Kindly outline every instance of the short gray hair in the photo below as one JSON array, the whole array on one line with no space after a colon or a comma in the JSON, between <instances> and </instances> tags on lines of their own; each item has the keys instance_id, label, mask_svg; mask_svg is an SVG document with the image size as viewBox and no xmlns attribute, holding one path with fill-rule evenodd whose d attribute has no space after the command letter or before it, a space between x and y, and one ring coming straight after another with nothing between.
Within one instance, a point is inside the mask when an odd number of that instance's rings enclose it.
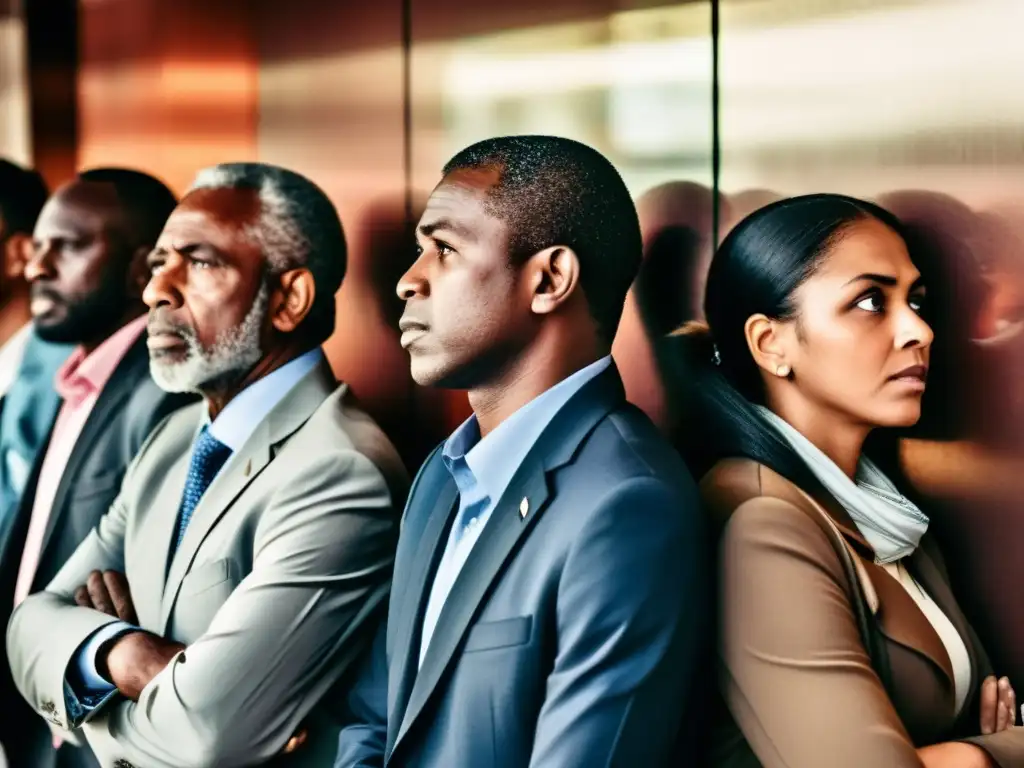
<instances>
[{"instance_id":1,"label":"short gray hair","mask_svg":"<svg viewBox=\"0 0 1024 768\"><path fill-rule=\"evenodd\" d=\"M311 331L320 333L322 341L333 332L335 320L334 296L340 287L346 271L347 249L343 228L336 209L324 191L308 178L281 167L259 163L225 163L201 170L189 190L212 189L250 189L257 193L261 208L259 220L251 227L250 234L261 250L272 275L298 268L307 268L313 276L316 287L314 305L309 318Z\"/></svg>"}]
</instances>

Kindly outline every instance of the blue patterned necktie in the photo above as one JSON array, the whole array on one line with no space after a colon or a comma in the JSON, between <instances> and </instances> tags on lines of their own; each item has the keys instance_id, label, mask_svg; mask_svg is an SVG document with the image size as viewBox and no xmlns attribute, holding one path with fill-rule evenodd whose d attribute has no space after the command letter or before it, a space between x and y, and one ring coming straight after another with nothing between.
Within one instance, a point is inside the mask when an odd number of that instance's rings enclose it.
<instances>
[{"instance_id":1,"label":"blue patterned necktie","mask_svg":"<svg viewBox=\"0 0 1024 768\"><path fill-rule=\"evenodd\" d=\"M218 472L223 466L232 453L231 449L209 433L208 427L204 426L195 442L180 508L176 543L172 554L181 544L195 508Z\"/></svg>"}]
</instances>

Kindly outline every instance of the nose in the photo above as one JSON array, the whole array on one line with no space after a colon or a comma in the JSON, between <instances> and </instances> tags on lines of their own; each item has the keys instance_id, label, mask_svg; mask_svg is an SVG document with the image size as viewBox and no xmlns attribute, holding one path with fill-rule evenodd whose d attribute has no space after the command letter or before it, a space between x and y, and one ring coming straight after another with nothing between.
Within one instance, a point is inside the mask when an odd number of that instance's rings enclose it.
<instances>
[{"instance_id":1,"label":"nose","mask_svg":"<svg viewBox=\"0 0 1024 768\"><path fill-rule=\"evenodd\" d=\"M399 298L404 301L408 301L415 297L426 297L429 293L429 285L421 265L422 256L411 266L399 280L396 288L396 292Z\"/></svg>"},{"instance_id":2,"label":"nose","mask_svg":"<svg viewBox=\"0 0 1024 768\"><path fill-rule=\"evenodd\" d=\"M151 309L162 307L176 308L181 306L183 299L180 283L183 259L171 254L159 268L153 270L149 280L143 291L142 298L144 303Z\"/></svg>"},{"instance_id":3,"label":"nose","mask_svg":"<svg viewBox=\"0 0 1024 768\"><path fill-rule=\"evenodd\" d=\"M896 347L900 349L915 348L929 348L934 339L934 334L929 324L913 309L908 305L904 305L900 310L897 317L897 326L894 341Z\"/></svg>"},{"instance_id":4,"label":"nose","mask_svg":"<svg viewBox=\"0 0 1024 768\"><path fill-rule=\"evenodd\" d=\"M49 242L32 246L24 268L24 278L30 283L41 279L52 278L54 274L52 259L53 247Z\"/></svg>"}]
</instances>

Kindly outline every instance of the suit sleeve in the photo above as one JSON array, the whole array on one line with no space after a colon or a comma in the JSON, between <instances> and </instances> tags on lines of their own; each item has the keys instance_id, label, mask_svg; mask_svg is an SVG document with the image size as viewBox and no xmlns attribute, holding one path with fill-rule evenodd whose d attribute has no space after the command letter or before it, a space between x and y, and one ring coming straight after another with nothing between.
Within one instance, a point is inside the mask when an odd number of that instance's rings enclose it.
<instances>
[{"instance_id":1,"label":"suit sleeve","mask_svg":"<svg viewBox=\"0 0 1024 768\"><path fill-rule=\"evenodd\" d=\"M385 759L387 736L387 718L389 671L389 650L387 640L387 621L383 621L375 639L370 656L359 671L356 683L347 695L345 719L339 735L339 747L334 768L382 768ZM401 519L400 528L404 526L406 516L413 504L422 477L441 447L439 444L431 453L418 471L413 481ZM391 607L399 603L403 590L410 587L401 577L401 558L395 565L396 580L392 586L390 597ZM402 546L409 546L405 541Z\"/></svg>"},{"instance_id":2,"label":"suit sleeve","mask_svg":"<svg viewBox=\"0 0 1024 768\"><path fill-rule=\"evenodd\" d=\"M96 527L76 550L44 591L29 596L13 613L7 628L7 650L15 685L31 706L51 723L67 730L76 728L96 711L96 707L81 707L71 689L65 685L66 672L75 661L82 644L99 630L117 622L116 618L96 610L74 605L73 594L75 589L85 583L92 570L124 570L123 548L127 511L118 497ZM97 708L108 700L94 702Z\"/></svg>"},{"instance_id":3,"label":"suit sleeve","mask_svg":"<svg viewBox=\"0 0 1024 768\"><path fill-rule=\"evenodd\" d=\"M118 694L112 693L93 701L93 706L83 706L65 679L68 670L73 668L82 645L98 631L116 622L115 618L96 610L77 606L73 599L74 590L85 583L92 570L114 570L124 572L124 540L129 513L123 497L119 495L94 529L79 546L44 591L30 596L15 610L8 624L6 640L9 660L16 687L32 707L51 723L66 730L73 730L90 718ZM187 402L179 396L166 396L147 378L152 390L139 394L139 408L128 423L144 425L138 433L129 437L136 454L126 471L121 488L130 487L138 460L160 434L166 416Z\"/></svg>"},{"instance_id":4,"label":"suit sleeve","mask_svg":"<svg viewBox=\"0 0 1024 768\"><path fill-rule=\"evenodd\" d=\"M218 611L206 632L168 664L143 691L138 702L120 701L89 721L82 730L101 762L123 761L152 768L223 767L261 763L278 753L315 704L360 657L372 640L371 624L387 596L394 554L395 516L384 477L366 457L353 451L344 453L325 452L295 472L270 500L255 532L253 568Z\"/></svg>"},{"instance_id":5,"label":"suit sleeve","mask_svg":"<svg viewBox=\"0 0 1024 768\"><path fill-rule=\"evenodd\" d=\"M919 768L923 765L876 673L862 642L839 561L823 531L800 510L781 500L761 497L742 503L733 513L724 530L721 555L721 637L722 686L730 712L763 768L860 768L864 766Z\"/></svg>"},{"instance_id":6,"label":"suit sleeve","mask_svg":"<svg viewBox=\"0 0 1024 768\"><path fill-rule=\"evenodd\" d=\"M386 623L382 621L369 653L355 682L347 692L345 722L340 732L338 753L334 764L335 768L383 768L387 736L388 667L386 649Z\"/></svg>"},{"instance_id":7,"label":"suit sleeve","mask_svg":"<svg viewBox=\"0 0 1024 768\"><path fill-rule=\"evenodd\" d=\"M668 763L696 677L702 648L709 628L705 536L696 492L685 494L655 478L635 479L611 496L592 516L566 557L557 596L558 645L554 666L547 679L546 696L539 715L530 765L590 768L602 766L654 766Z\"/></svg>"}]
</instances>

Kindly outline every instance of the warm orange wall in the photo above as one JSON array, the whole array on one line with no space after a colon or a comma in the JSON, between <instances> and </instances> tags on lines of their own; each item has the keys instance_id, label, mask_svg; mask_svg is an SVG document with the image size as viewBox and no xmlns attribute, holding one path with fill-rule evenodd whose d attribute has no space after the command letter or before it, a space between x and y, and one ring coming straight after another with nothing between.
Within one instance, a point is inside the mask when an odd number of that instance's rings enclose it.
<instances>
[{"instance_id":1,"label":"warm orange wall","mask_svg":"<svg viewBox=\"0 0 1024 768\"><path fill-rule=\"evenodd\" d=\"M80 64L78 82L79 125L78 162L79 168L107 164L128 165L155 173L181 193L198 168L226 160L256 159L257 99L257 55L251 32L250 5L246 0L95 0L79 4Z\"/></svg>"}]
</instances>

